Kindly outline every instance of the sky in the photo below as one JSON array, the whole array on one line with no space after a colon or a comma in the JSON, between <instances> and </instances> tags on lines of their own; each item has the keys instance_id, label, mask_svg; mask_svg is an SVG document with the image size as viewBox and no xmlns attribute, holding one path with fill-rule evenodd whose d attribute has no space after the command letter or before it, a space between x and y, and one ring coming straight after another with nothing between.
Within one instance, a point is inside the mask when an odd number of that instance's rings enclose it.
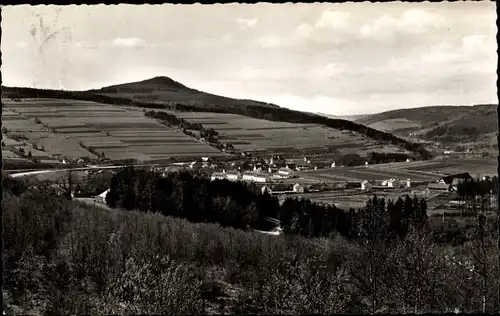
<instances>
[{"instance_id":1,"label":"sky","mask_svg":"<svg viewBox=\"0 0 500 316\"><path fill-rule=\"evenodd\" d=\"M298 4L140 5L2 6L2 85L73 90L83 90L147 79L157 76L167 76L192 88L229 97L253 99L277 104L291 109L337 115L370 114L389 110L434 105L468 105L484 103L498 103L496 84L497 55L495 2L486 2L386 3Z\"/></svg>"}]
</instances>

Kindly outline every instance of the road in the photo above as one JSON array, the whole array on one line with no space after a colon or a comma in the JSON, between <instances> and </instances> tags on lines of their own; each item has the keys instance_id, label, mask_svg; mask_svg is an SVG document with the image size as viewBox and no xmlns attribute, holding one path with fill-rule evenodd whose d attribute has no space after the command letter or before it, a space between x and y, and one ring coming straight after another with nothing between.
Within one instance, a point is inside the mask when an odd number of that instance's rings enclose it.
<instances>
[{"instance_id":1,"label":"road","mask_svg":"<svg viewBox=\"0 0 500 316\"><path fill-rule=\"evenodd\" d=\"M23 172L12 173L9 175L13 178L16 178L36 175L49 173L66 172L71 170L74 171L96 170L111 169L118 169L128 167L137 167L152 166L156 166L156 164L145 164L141 165L131 165L109 166L103 166L93 165L85 167L72 168L62 169L51 169L39 170Z\"/></svg>"}]
</instances>

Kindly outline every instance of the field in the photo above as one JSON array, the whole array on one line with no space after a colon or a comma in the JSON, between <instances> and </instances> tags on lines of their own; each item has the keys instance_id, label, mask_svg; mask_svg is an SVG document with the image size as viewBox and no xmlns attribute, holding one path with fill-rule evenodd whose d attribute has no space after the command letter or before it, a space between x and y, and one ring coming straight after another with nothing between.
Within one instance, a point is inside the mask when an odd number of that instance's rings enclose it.
<instances>
[{"instance_id":1,"label":"field","mask_svg":"<svg viewBox=\"0 0 500 316\"><path fill-rule=\"evenodd\" d=\"M365 155L372 151L385 152L400 152L400 149L391 145L382 145L372 140L349 131L341 131L312 124L300 124L262 120L233 114L191 112L169 112L192 123L200 123L206 128L212 128L219 133L221 141L233 144L234 147L244 151L268 152L276 154L285 154L293 150L298 149L307 152L336 150L340 153L354 153Z\"/></svg>"},{"instance_id":2,"label":"field","mask_svg":"<svg viewBox=\"0 0 500 316\"><path fill-rule=\"evenodd\" d=\"M143 111L136 111L129 108L92 102L54 99L24 99L19 102L4 99L3 129L7 136L13 135L23 138L22 142L17 142L11 138L5 138L3 151L10 157L16 157L11 147L24 148L26 152L31 151L33 158L49 159L76 158L85 157L96 158L100 155L112 160L118 160L130 158L145 162L182 156L216 156L225 155L216 149L184 134L179 130L167 127L155 121L144 116Z\"/></svg>"},{"instance_id":3,"label":"field","mask_svg":"<svg viewBox=\"0 0 500 316\"><path fill-rule=\"evenodd\" d=\"M433 173L439 176L443 176L449 174L468 172L474 176L479 176L488 175L492 176L497 174L497 161L494 159L460 159L458 160L448 159L446 160L418 161L406 163L401 163L383 164L371 166L371 168L375 168L381 170L387 170L408 171L413 173L418 172Z\"/></svg>"},{"instance_id":4,"label":"field","mask_svg":"<svg viewBox=\"0 0 500 316\"><path fill-rule=\"evenodd\" d=\"M360 182L366 180L370 181L387 180L391 178L402 179L400 180L410 179L413 181L434 181L440 178L439 176L420 172L415 172L408 170L400 169L396 169L369 167L368 168L364 167L355 167L333 168L298 172L297 175L302 178L328 182L343 181L358 181Z\"/></svg>"}]
</instances>

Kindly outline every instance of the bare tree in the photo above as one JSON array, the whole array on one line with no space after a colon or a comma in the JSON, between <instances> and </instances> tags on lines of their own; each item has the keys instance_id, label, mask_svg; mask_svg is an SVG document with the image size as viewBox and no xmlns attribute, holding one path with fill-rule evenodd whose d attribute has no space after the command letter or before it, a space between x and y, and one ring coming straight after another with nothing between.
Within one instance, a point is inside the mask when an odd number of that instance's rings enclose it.
<instances>
[{"instance_id":1,"label":"bare tree","mask_svg":"<svg viewBox=\"0 0 500 316\"><path fill-rule=\"evenodd\" d=\"M361 294L361 299L371 314L383 312L388 308L384 303L385 289L383 276L386 275L386 264L389 257L390 248L387 242L387 217L384 199L378 199L374 197L373 201L369 201L365 209L361 211L360 221L358 229L358 240L359 252L352 262L352 279L354 286L360 290Z\"/></svg>"},{"instance_id":2,"label":"bare tree","mask_svg":"<svg viewBox=\"0 0 500 316\"><path fill-rule=\"evenodd\" d=\"M64 196L69 200L72 200L76 180L74 170L75 169L77 164L76 161L75 161L71 159L67 159L68 163L68 169L65 173L62 178L62 184L64 192Z\"/></svg>"}]
</instances>

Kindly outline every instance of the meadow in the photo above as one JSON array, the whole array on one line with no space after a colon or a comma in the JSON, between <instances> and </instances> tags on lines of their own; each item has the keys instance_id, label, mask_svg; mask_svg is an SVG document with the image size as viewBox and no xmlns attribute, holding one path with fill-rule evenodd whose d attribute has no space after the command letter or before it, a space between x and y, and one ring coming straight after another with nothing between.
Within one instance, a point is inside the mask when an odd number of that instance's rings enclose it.
<instances>
[{"instance_id":1,"label":"meadow","mask_svg":"<svg viewBox=\"0 0 500 316\"><path fill-rule=\"evenodd\" d=\"M370 167L382 170L389 170L391 169L400 171L433 173L439 176L443 176L449 174L468 172L474 176L479 176L488 175L492 176L497 174L497 163L496 159L491 158L489 159L450 159L440 160L418 161L414 161L407 163L402 163L382 164Z\"/></svg>"},{"instance_id":2,"label":"meadow","mask_svg":"<svg viewBox=\"0 0 500 316\"><path fill-rule=\"evenodd\" d=\"M342 131L315 124L303 124L271 121L253 118L235 114L195 112L186 112L166 111L191 123L200 123L206 128L212 128L219 133L221 141L233 144L234 147L244 151L257 151L278 154L285 154L297 149L307 152L335 151L346 154L355 153L366 156L370 151L389 152L398 152L402 150L392 145L381 145L375 141L350 131Z\"/></svg>"},{"instance_id":3,"label":"meadow","mask_svg":"<svg viewBox=\"0 0 500 316\"><path fill-rule=\"evenodd\" d=\"M150 162L160 159L183 156L221 156L225 154L184 134L180 131L163 125L144 116L143 112L133 111L128 108L117 106L84 101L52 99L22 99L19 103L4 98L3 102L6 114L3 124L3 132L8 136L13 134L24 139L21 143L7 137L5 144L6 148L1 148L10 159L21 159L16 155L14 147L18 150L21 148L32 153L32 157L46 160L68 158L74 159L84 157L95 159L103 156L111 160L134 159L141 162Z\"/></svg>"},{"instance_id":4,"label":"meadow","mask_svg":"<svg viewBox=\"0 0 500 316\"><path fill-rule=\"evenodd\" d=\"M297 172L298 176L305 179L311 179L328 182L335 181L362 181L366 180L371 181L378 181L387 180L391 178L394 178L402 180L410 179L413 181L427 181L431 182L439 179L439 176L417 172L401 169L389 169L391 168L380 169L373 167L338 167L326 169L312 170Z\"/></svg>"}]
</instances>

